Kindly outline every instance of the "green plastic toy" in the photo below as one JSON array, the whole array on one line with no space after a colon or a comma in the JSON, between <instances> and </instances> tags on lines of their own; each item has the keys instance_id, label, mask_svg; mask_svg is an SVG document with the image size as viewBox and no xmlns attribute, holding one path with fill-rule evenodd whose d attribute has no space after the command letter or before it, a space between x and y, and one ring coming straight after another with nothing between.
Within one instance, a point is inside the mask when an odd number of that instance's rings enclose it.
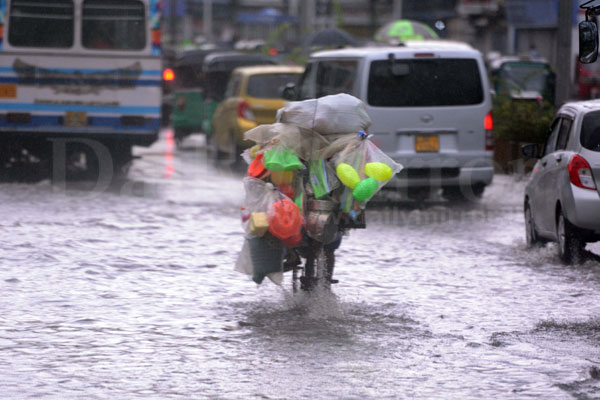
<instances>
[{"instance_id":1,"label":"green plastic toy","mask_svg":"<svg viewBox=\"0 0 600 400\"><path fill-rule=\"evenodd\" d=\"M272 149L264 152L264 162L265 168L271 171L292 171L297 170L302 168L302 164L298 157L291 151L286 149L285 150L279 149Z\"/></svg>"},{"instance_id":2,"label":"green plastic toy","mask_svg":"<svg viewBox=\"0 0 600 400\"><path fill-rule=\"evenodd\" d=\"M377 190L379 185L376 179L370 177L359 182L356 186L353 191L353 196L358 202L362 202L367 200L374 195Z\"/></svg>"}]
</instances>

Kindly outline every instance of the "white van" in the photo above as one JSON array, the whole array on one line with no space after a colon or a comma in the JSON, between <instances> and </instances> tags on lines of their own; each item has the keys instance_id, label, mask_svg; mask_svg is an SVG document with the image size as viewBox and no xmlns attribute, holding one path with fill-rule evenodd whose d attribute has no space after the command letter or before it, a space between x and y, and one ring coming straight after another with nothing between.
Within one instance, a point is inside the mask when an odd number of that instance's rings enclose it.
<instances>
[{"instance_id":1,"label":"white van","mask_svg":"<svg viewBox=\"0 0 600 400\"><path fill-rule=\"evenodd\" d=\"M343 49L319 52L312 54L295 93L297 99L301 100L339 93L348 93L364 101L373 123L369 129L375 143L405 167L389 187L404 188L410 194L422 196L442 188L444 196L451 199L480 197L486 185L492 183L493 171L492 105L489 83L481 54L465 43L439 41L411 41L396 47L372 47Z\"/></svg>"}]
</instances>

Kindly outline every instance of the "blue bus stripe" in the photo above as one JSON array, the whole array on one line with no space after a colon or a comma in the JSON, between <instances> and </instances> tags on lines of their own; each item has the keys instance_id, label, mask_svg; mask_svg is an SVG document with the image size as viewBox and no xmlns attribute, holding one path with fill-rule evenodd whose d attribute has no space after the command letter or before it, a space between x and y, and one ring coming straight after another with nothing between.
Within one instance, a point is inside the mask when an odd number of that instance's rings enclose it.
<instances>
[{"instance_id":1,"label":"blue bus stripe","mask_svg":"<svg viewBox=\"0 0 600 400\"><path fill-rule=\"evenodd\" d=\"M13 111L50 111L61 112L70 111L93 112L103 113L126 114L160 114L160 107L146 106L104 106L82 105L54 104L43 104L21 103L12 103L0 102L0 110Z\"/></svg>"},{"instance_id":2,"label":"blue bus stripe","mask_svg":"<svg viewBox=\"0 0 600 400\"><path fill-rule=\"evenodd\" d=\"M52 72L67 73L74 73L79 72L87 74L100 74L115 73L115 69L86 69L78 68L80 69L68 68L52 68L47 70ZM120 74L139 74L149 76L162 76L162 70L144 70L140 71L124 70L118 70ZM15 68L11 67L0 67L0 72L15 72Z\"/></svg>"},{"instance_id":3,"label":"blue bus stripe","mask_svg":"<svg viewBox=\"0 0 600 400\"><path fill-rule=\"evenodd\" d=\"M23 129L40 129L41 132L45 129L52 129L57 132L64 131L71 131L75 129L84 133L90 131L97 133L106 129L108 134L116 130L122 131L147 131L151 132L156 131L160 128L160 118L147 117L143 125L122 125L121 117L93 116L88 119L88 124L83 127L70 127L64 125L64 121L62 116L41 115L33 115L28 123L11 123L5 120L0 120L0 131L9 128L16 130Z\"/></svg>"},{"instance_id":4,"label":"blue bus stripe","mask_svg":"<svg viewBox=\"0 0 600 400\"><path fill-rule=\"evenodd\" d=\"M0 83L13 83L25 85L79 85L102 86L107 86L111 88L116 87L139 86L161 86L162 82L159 80L144 80L110 79L77 78L28 78L6 77L0 77Z\"/></svg>"}]
</instances>

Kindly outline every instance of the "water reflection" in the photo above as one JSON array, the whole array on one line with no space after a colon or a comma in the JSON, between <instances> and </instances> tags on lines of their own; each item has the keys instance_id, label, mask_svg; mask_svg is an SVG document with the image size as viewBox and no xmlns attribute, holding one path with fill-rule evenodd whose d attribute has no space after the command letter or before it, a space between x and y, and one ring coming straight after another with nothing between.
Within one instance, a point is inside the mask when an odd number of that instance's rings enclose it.
<instances>
[{"instance_id":1,"label":"water reflection","mask_svg":"<svg viewBox=\"0 0 600 400\"><path fill-rule=\"evenodd\" d=\"M521 184L500 177L474 209L459 209L436 204L423 208L378 208L369 213L369 228L346 237L339 252L334 295L292 296L289 276L281 289L268 282L259 287L232 269L243 238L238 214L242 194L240 177L211 168L199 151L180 151L163 141L135 161L128 179L115 188L86 197L78 190L55 191L50 183L0 185L1 218L0 265L0 370L4 398L242 398L346 399L419 398L592 398L599 385L592 368L600 363L599 334L599 264L592 260L574 268L561 265L552 246L531 251L524 247Z\"/></svg>"}]
</instances>

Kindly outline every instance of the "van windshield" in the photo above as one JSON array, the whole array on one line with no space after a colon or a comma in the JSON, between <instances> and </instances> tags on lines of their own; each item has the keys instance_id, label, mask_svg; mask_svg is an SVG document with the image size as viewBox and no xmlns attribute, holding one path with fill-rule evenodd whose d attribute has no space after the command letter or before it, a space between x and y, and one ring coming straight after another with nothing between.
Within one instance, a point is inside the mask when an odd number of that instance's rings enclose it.
<instances>
[{"instance_id":1,"label":"van windshield","mask_svg":"<svg viewBox=\"0 0 600 400\"><path fill-rule=\"evenodd\" d=\"M455 106L481 104L484 99L483 89L477 61L473 59L452 59L445 58L441 59L380 60L373 61L370 66L368 92L368 105L379 107L402 107Z\"/></svg>"},{"instance_id":2,"label":"van windshield","mask_svg":"<svg viewBox=\"0 0 600 400\"><path fill-rule=\"evenodd\" d=\"M546 92L548 83L548 79L550 72L548 65L543 63L525 62L511 62L503 64L498 73L497 93L511 93L517 91L534 91L541 94Z\"/></svg>"},{"instance_id":3,"label":"van windshield","mask_svg":"<svg viewBox=\"0 0 600 400\"><path fill-rule=\"evenodd\" d=\"M589 150L600 152L600 111L589 112L584 118L581 131L581 136L580 140L583 147Z\"/></svg>"}]
</instances>

